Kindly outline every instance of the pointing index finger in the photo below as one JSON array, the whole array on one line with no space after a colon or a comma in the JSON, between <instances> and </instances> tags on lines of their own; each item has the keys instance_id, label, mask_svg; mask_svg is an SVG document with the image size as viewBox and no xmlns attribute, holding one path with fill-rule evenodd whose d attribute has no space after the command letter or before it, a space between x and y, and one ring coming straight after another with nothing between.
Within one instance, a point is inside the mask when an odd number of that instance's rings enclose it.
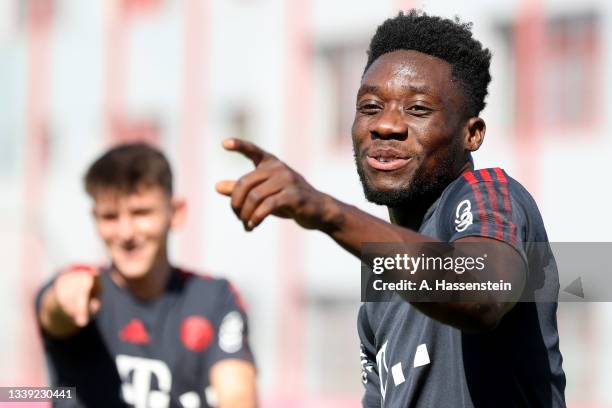
<instances>
[{"instance_id":1,"label":"pointing index finger","mask_svg":"<svg viewBox=\"0 0 612 408\"><path fill-rule=\"evenodd\" d=\"M241 139L235 138L223 140L223 146L226 150L239 152L248 158L257 166L265 159L273 155L270 154L253 143Z\"/></svg>"}]
</instances>

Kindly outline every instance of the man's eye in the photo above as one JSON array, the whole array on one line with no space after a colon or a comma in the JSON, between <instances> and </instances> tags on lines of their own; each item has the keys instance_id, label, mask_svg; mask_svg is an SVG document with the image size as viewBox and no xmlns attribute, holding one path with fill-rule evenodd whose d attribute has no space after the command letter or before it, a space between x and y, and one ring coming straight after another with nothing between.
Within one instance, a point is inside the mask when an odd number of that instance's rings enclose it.
<instances>
[{"instance_id":1,"label":"man's eye","mask_svg":"<svg viewBox=\"0 0 612 408\"><path fill-rule=\"evenodd\" d=\"M105 221L113 221L117 219L118 217L118 215L114 213L104 213L99 215L99 218Z\"/></svg>"},{"instance_id":2,"label":"man's eye","mask_svg":"<svg viewBox=\"0 0 612 408\"><path fill-rule=\"evenodd\" d=\"M374 114L381 110L381 108L379 105L372 103L364 103L366 104L359 105L358 108L359 112L366 114Z\"/></svg>"},{"instance_id":3,"label":"man's eye","mask_svg":"<svg viewBox=\"0 0 612 408\"><path fill-rule=\"evenodd\" d=\"M421 115L423 115L431 112L431 109L421 105L412 105L406 110L410 113Z\"/></svg>"},{"instance_id":4,"label":"man's eye","mask_svg":"<svg viewBox=\"0 0 612 408\"><path fill-rule=\"evenodd\" d=\"M132 214L136 216L144 216L148 215L152 213L152 209L148 208L139 208L141 209L136 209L132 211Z\"/></svg>"}]
</instances>

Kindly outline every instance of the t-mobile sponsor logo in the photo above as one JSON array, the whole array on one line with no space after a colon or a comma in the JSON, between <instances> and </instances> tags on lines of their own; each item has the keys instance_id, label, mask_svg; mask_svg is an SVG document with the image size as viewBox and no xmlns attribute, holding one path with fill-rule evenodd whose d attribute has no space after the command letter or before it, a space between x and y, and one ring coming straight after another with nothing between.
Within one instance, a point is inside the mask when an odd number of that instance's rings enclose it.
<instances>
[{"instance_id":1,"label":"t-mobile sponsor logo","mask_svg":"<svg viewBox=\"0 0 612 408\"><path fill-rule=\"evenodd\" d=\"M122 381L122 386L121 390L124 401L135 408L165 408L170 407L171 398L170 393L172 385L172 376L168 367L163 361L132 356L124 355L116 355L116 363L119 374ZM201 405L200 397L194 390L181 395L178 399L181 405L185 408L199 408ZM153 378L157 385L157 389L152 389Z\"/></svg>"}]
</instances>

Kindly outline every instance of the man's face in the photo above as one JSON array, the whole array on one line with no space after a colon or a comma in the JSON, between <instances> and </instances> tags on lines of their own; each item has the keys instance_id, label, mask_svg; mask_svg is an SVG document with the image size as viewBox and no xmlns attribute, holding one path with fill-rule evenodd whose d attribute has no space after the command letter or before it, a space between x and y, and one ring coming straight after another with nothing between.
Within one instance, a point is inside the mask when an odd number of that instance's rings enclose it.
<instances>
[{"instance_id":1,"label":"man's face","mask_svg":"<svg viewBox=\"0 0 612 408\"><path fill-rule=\"evenodd\" d=\"M438 58L414 51L401 50L381 55L369 68L364 75L357 97L356 114L352 129L353 146L357 168L367 198L374 203L395 207L437 197L448 183L454 179L466 160L461 137L466 118L464 114L464 98L460 87L452 78L450 64Z\"/></svg>"},{"instance_id":2,"label":"man's face","mask_svg":"<svg viewBox=\"0 0 612 408\"><path fill-rule=\"evenodd\" d=\"M146 275L158 261L165 260L167 247L167 239L175 214L172 200L160 186L140 187L136 192L127 194L111 190L104 190L96 194L94 201L94 208L93 212L98 232L111 256L114 266L125 279L139 279Z\"/></svg>"}]
</instances>

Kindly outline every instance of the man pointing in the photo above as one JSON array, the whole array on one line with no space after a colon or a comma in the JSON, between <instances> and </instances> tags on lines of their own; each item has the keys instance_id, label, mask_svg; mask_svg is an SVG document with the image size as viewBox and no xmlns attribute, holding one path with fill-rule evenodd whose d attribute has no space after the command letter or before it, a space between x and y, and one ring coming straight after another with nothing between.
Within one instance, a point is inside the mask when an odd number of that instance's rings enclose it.
<instances>
[{"instance_id":1,"label":"man pointing","mask_svg":"<svg viewBox=\"0 0 612 408\"><path fill-rule=\"evenodd\" d=\"M535 280L546 267L553 292L559 290L551 252L535 253L535 242L548 242L545 229L535 202L528 192L500 168L475 170L471 156L482 144L487 126L480 116L490 79L490 52L471 36L471 25L411 11L384 22L371 40L367 62L356 99L356 111L352 131L355 161L367 200L388 207L390 222L379 219L316 189L280 159L249 142L230 138L223 143L224 148L245 155L256 168L236 181L219 181L217 191L231 197L231 207L249 232L270 215L292 219L305 229L317 229L327 234L346 250L360 258L363 244L368 242L419 245L436 241L455 247L467 243L489 246L495 254L496 262L483 278L508 282L514 287L511 300L485 296L482 301L460 302L453 301L419 302L400 294L388 302L363 303L358 320L361 343L362 379L365 386L364 407L524 407L563 407L565 381L558 344L555 299L544 303L515 302L529 290L529 297L537 296ZM433 270L426 279L445 278L445 271Z\"/></svg>"},{"instance_id":2,"label":"man pointing","mask_svg":"<svg viewBox=\"0 0 612 408\"><path fill-rule=\"evenodd\" d=\"M93 202L93 220L109 256L109 264L102 267L75 265L66 268L40 290L36 300L37 317L54 386L76 387L75 399L54 401L58 407L104 407L251 408L256 406L256 374L248 339L247 315L236 289L226 280L189 272L172 264L169 255L169 234L185 221L187 203L174 195L170 164L160 150L143 143L118 145L107 151L90 166L85 177L85 187Z\"/></svg>"}]
</instances>

